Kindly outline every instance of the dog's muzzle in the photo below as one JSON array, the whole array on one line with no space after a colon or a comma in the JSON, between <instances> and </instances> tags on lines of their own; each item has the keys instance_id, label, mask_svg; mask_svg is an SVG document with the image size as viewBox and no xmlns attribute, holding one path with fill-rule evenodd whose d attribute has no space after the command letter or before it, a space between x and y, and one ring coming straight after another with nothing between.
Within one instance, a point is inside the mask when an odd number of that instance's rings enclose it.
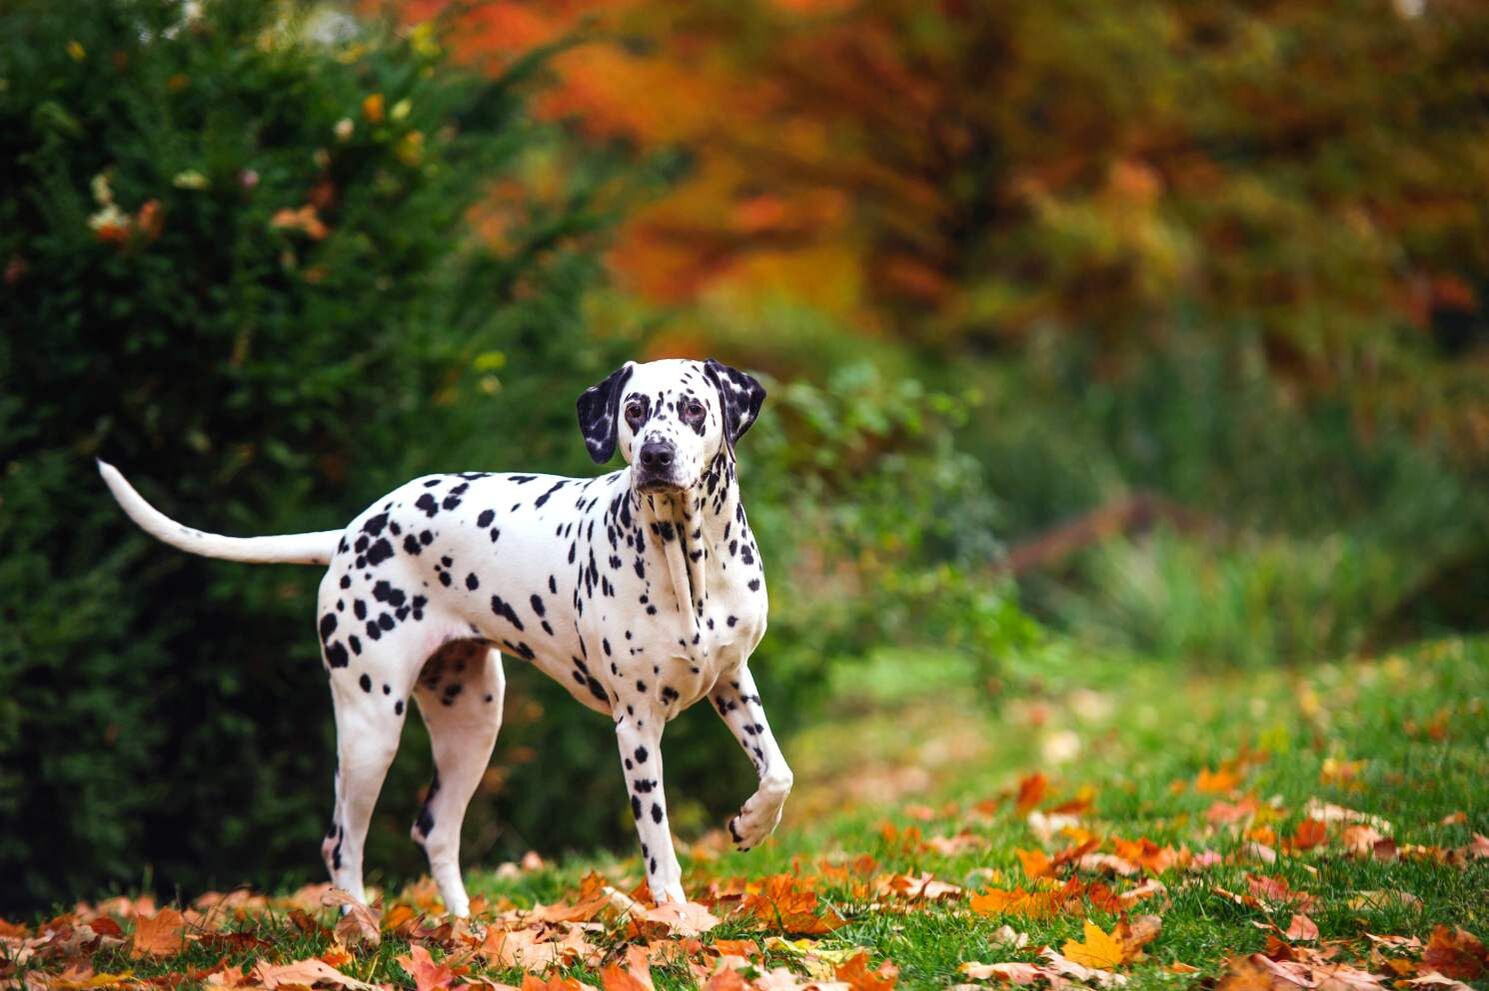
<instances>
[{"instance_id":1,"label":"dog's muzzle","mask_svg":"<svg viewBox=\"0 0 1489 991\"><path fill-rule=\"evenodd\" d=\"M674 475L675 449L672 444L660 441L649 441L642 446L637 457L637 486L644 491L673 490L681 488Z\"/></svg>"}]
</instances>

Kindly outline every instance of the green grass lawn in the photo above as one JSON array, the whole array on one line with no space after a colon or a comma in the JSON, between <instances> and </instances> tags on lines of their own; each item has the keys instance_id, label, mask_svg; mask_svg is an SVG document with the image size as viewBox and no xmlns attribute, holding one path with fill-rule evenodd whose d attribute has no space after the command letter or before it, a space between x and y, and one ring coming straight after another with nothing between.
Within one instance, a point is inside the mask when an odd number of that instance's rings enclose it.
<instances>
[{"instance_id":1,"label":"green grass lawn","mask_svg":"<svg viewBox=\"0 0 1489 991\"><path fill-rule=\"evenodd\" d=\"M968 672L937 656L888 654L840 673L832 717L788 743L799 786L775 840L748 855L725 852L713 836L683 846L689 892L725 919L686 954L695 964L714 970L718 940L753 939L747 982L778 966L820 978L861 948L873 967L892 960L901 988L942 988L973 980L958 971L963 962L1041 961L1039 949L1082 939L1087 921L1109 934L1125 918L1156 914L1162 928L1138 958L1114 966L1132 988L1213 986L1232 960L1266 950L1275 958L1345 963L1398 982L1427 971L1420 948L1379 949L1369 935L1429 939L1437 926L1489 938L1489 859L1473 859L1474 833L1489 833L1489 641L1444 641L1373 660L1324 664L1302 670L1192 675L1126 658L1087 656L1071 648L1048 652L1010 678L1030 689L997 707L975 697ZM330 911L292 920L281 902L225 926L254 936L194 940L177 956L132 956L128 933L67 955L37 951L17 969L15 948L35 932L8 936L11 981L72 967L76 987L91 975L188 975L180 986L194 987L223 962L288 961L328 952L343 972L371 982L415 986L396 961L411 941L390 931L379 949L334 950ZM600 857L526 871L471 871L470 886L489 912L574 899L583 875L596 870L623 891L642 879L637 860ZM834 913L846 924L804 937L749 891L742 889L772 875L791 875L817 914ZM413 939L469 970L463 979L521 984L522 972L470 952L478 937L437 931ZM635 942L665 939L606 912L587 937L609 963ZM658 988L694 987L708 976L679 959L651 970ZM934 900L907 897L889 879L927 875L957 888ZM1489 988L1470 939L1442 970ZM1021 889L1047 911L998 910L999 892ZM559 973L599 987L599 967L575 960ZM1300 914L1317 926L1318 938L1282 937ZM415 887L403 899L428 909L428 890ZM875 989L874 978L848 974L855 991ZM1121 896L1142 886L1156 893L1123 905ZM1325 827L1303 826L1310 805ZM1057 862L1038 880L1041 856ZM1028 939L1009 941L1004 925Z\"/></svg>"}]
</instances>

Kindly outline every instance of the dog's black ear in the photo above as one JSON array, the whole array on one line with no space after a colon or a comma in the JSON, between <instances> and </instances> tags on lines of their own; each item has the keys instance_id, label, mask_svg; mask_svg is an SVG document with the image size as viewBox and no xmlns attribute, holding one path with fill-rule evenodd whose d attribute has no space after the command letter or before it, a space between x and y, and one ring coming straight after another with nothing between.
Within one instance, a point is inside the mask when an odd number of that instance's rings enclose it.
<instances>
[{"instance_id":1,"label":"dog's black ear","mask_svg":"<svg viewBox=\"0 0 1489 991\"><path fill-rule=\"evenodd\" d=\"M613 456L617 442L618 424L618 406L623 388L633 372L634 362L628 361L604 380L582 393L577 402L578 419L588 451L596 464L605 464Z\"/></svg>"},{"instance_id":2,"label":"dog's black ear","mask_svg":"<svg viewBox=\"0 0 1489 991\"><path fill-rule=\"evenodd\" d=\"M731 446L755 421L766 396L766 391L759 381L747 374L710 358L705 363L706 372L717 386L721 399L725 436Z\"/></svg>"}]
</instances>

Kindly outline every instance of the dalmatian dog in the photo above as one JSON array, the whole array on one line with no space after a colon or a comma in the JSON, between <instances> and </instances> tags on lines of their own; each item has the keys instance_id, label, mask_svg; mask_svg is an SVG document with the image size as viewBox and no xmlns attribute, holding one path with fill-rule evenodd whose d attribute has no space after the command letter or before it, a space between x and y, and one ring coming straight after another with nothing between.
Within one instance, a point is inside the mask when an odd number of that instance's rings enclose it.
<instances>
[{"instance_id":1,"label":"dalmatian dog","mask_svg":"<svg viewBox=\"0 0 1489 991\"><path fill-rule=\"evenodd\" d=\"M740 498L735 445L756 419L766 392L753 377L718 362L675 359L625 365L579 396L578 419L588 451L598 465L620 450L627 467L593 479L477 471L415 478L373 503L343 530L241 539L206 533L175 523L145 502L116 469L100 461L100 471L123 510L150 535L190 553L229 560L330 565L319 588L317 629L334 705L338 752L333 819L322 848L334 885L365 901L362 854L369 822L412 700L428 727L436 771L413 829L450 913L466 917L470 906L459 868L460 832L467 805L489 761L503 717L503 655L531 663L562 684L584 705L612 718L650 892L657 903L685 900L664 799L661 741L667 721L706 695L754 764L760 785L727 826L739 850L759 845L776 828L794 778L766 720L747 661L766 630L767 598L762 562Z\"/></svg>"}]
</instances>

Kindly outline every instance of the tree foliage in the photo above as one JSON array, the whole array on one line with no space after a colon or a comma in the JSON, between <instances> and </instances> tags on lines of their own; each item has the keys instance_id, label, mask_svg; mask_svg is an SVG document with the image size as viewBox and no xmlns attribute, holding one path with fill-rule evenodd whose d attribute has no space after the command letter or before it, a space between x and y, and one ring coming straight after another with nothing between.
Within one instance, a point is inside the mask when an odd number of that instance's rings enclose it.
<instances>
[{"instance_id":1,"label":"tree foliage","mask_svg":"<svg viewBox=\"0 0 1489 991\"><path fill-rule=\"evenodd\" d=\"M1489 80L1489 18L1481 4L1436 0L1416 9L1383 1L1191 4L1162 0L1099 6L1075 3L871 0L777 0L679 5L636 0L541 3L514 0L478 6L464 50L485 53L589 23L610 44L566 53L542 108L598 141L677 150L687 179L628 223L613 262L632 287L654 300L714 302L783 293L829 311L869 334L888 334L939 354L1022 353L1046 335L1092 353L1096 374L1113 374L1183 333L1257 341L1274 376L1304 397L1335 393L1353 404L1363 426L1385 418L1447 437L1475 456L1489 449L1489 396L1486 392L1489 173L1480 132ZM415 19L445 4L422 0L403 5Z\"/></svg>"}]
</instances>

